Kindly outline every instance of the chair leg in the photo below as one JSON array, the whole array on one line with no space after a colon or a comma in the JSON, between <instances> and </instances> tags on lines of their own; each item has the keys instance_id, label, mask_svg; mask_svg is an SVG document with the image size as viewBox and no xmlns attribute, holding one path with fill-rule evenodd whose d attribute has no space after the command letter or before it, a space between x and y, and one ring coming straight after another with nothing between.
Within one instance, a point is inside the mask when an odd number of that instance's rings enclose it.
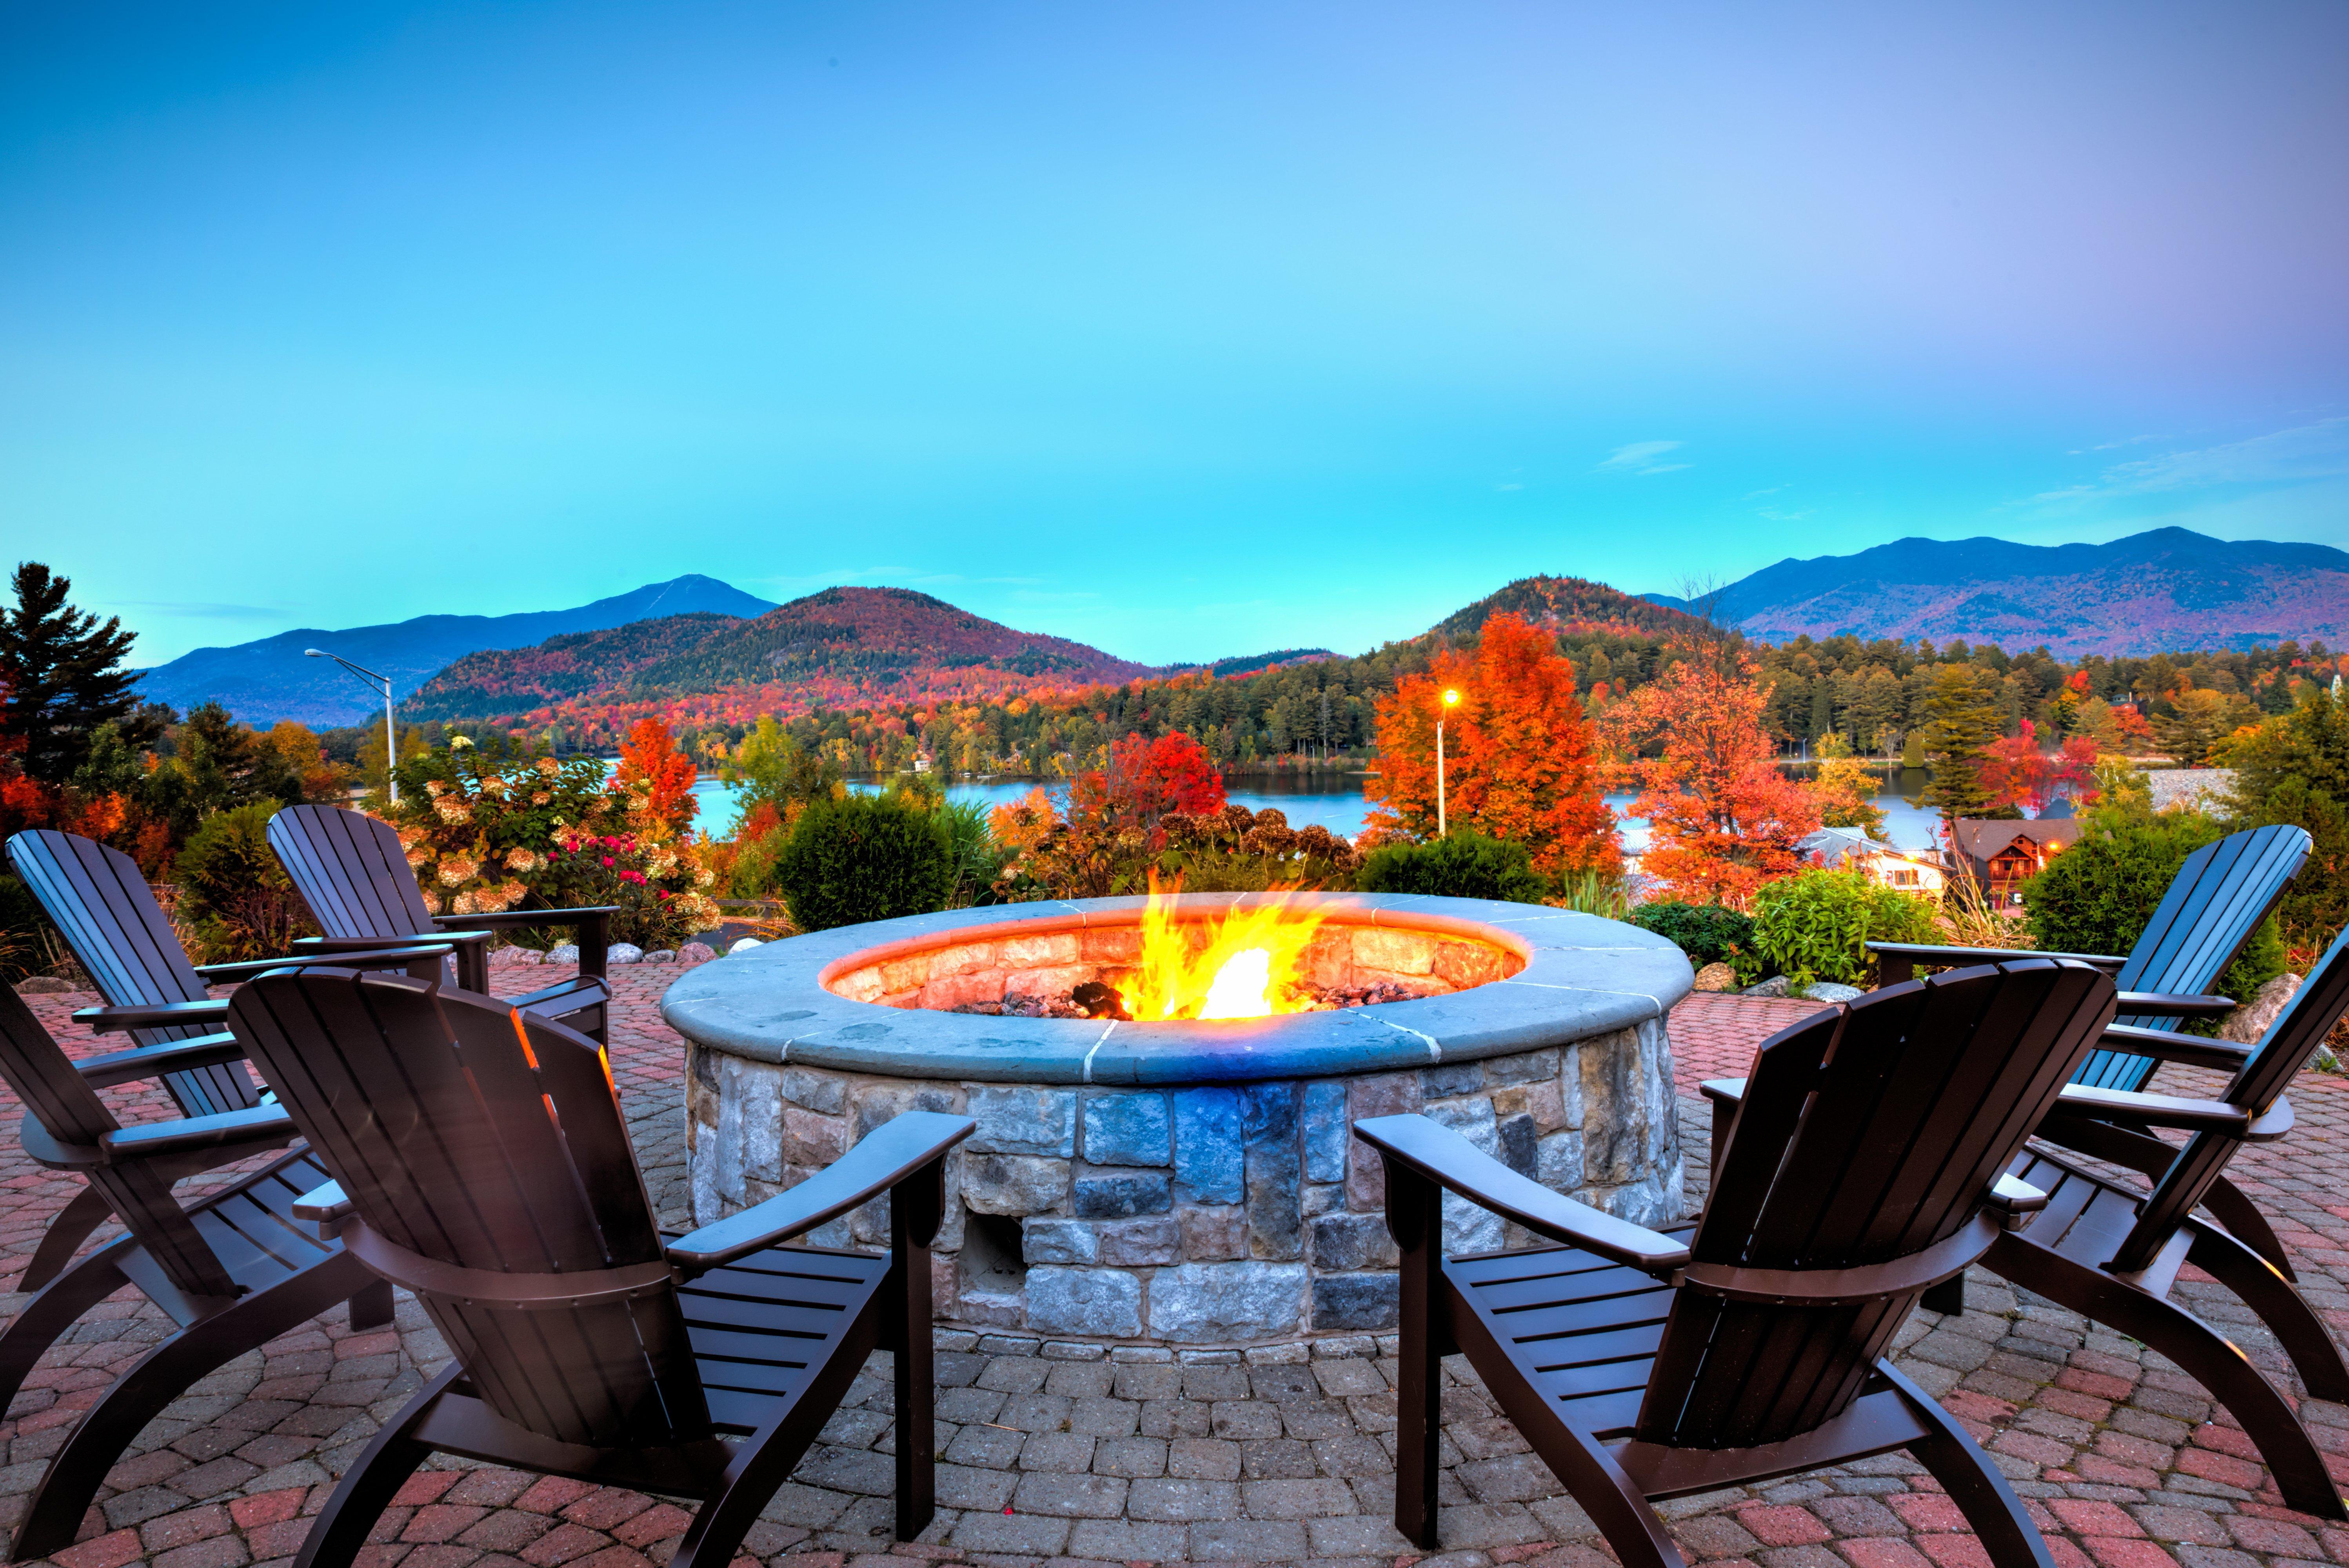
<instances>
[{"instance_id":1,"label":"chair leg","mask_svg":"<svg viewBox=\"0 0 2349 1568\"><path fill-rule=\"evenodd\" d=\"M2222 1174L2216 1179L2201 1202L2235 1238L2268 1262L2289 1282L2297 1282L2296 1274L2282 1243L2261 1209L2244 1193Z\"/></svg>"},{"instance_id":2,"label":"chair leg","mask_svg":"<svg viewBox=\"0 0 2349 1568\"><path fill-rule=\"evenodd\" d=\"M14 1542L14 1558L47 1555L70 1545L101 1481L140 1429L199 1378L355 1294L367 1275L354 1257L337 1252L266 1290L247 1296L165 1338L132 1365L87 1411L52 1460L29 1501Z\"/></svg>"},{"instance_id":3,"label":"chair leg","mask_svg":"<svg viewBox=\"0 0 2349 1568\"><path fill-rule=\"evenodd\" d=\"M70 1268L38 1293L0 1336L0 1412L5 1412L42 1354L88 1310L128 1283L117 1261L136 1246L131 1238L125 1237Z\"/></svg>"},{"instance_id":4,"label":"chair leg","mask_svg":"<svg viewBox=\"0 0 2349 1568\"><path fill-rule=\"evenodd\" d=\"M2293 1284L2263 1255L2231 1234L2189 1220L2194 1240L2188 1257L2250 1305L2282 1345L2312 1396L2336 1402L2349 1402L2349 1370L2333 1338Z\"/></svg>"},{"instance_id":5,"label":"chair leg","mask_svg":"<svg viewBox=\"0 0 2349 1568\"><path fill-rule=\"evenodd\" d=\"M2259 1449L2288 1506L2335 1521L2349 1520L2349 1511L2312 1439L2283 1397L2236 1346L2183 1308L2101 1270L2085 1267L2011 1233L2001 1237L1985 1259L2004 1277L2145 1344L2177 1363L2209 1390L2234 1415Z\"/></svg>"},{"instance_id":6,"label":"chair leg","mask_svg":"<svg viewBox=\"0 0 2349 1568\"><path fill-rule=\"evenodd\" d=\"M1878 1362L1878 1371L1899 1389L1934 1435L1909 1447L1914 1457L1925 1465L1960 1509L1996 1568L2054 1568L2054 1561L2042 1536L2001 1473L1965 1431L1936 1401L1887 1363Z\"/></svg>"},{"instance_id":7,"label":"chair leg","mask_svg":"<svg viewBox=\"0 0 2349 1568\"><path fill-rule=\"evenodd\" d=\"M892 1296L886 1318L893 1354L896 1538L906 1542L916 1540L935 1516L935 1400L929 1254L926 1246L911 1246L904 1235L897 1236L889 1275L883 1288Z\"/></svg>"},{"instance_id":8,"label":"chair leg","mask_svg":"<svg viewBox=\"0 0 2349 1568\"><path fill-rule=\"evenodd\" d=\"M54 1218L15 1289L22 1293L42 1290L63 1272L91 1233L113 1214L110 1203L96 1187L86 1182L81 1190Z\"/></svg>"},{"instance_id":9,"label":"chair leg","mask_svg":"<svg viewBox=\"0 0 2349 1568\"><path fill-rule=\"evenodd\" d=\"M355 1331L363 1331L385 1326L394 1321L395 1305L393 1287L388 1281L378 1278L373 1280L351 1296L349 1304L349 1326Z\"/></svg>"},{"instance_id":10,"label":"chair leg","mask_svg":"<svg viewBox=\"0 0 2349 1568\"><path fill-rule=\"evenodd\" d=\"M453 1363L428 1383L373 1439L339 1483L305 1540L294 1568L348 1568L365 1544L371 1528L408 1479L431 1453L429 1448L411 1436L439 1398L462 1373L461 1363Z\"/></svg>"},{"instance_id":11,"label":"chair leg","mask_svg":"<svg viewBox=\"0 0 2349 1568\"><path fill-rule=\"evenodd\" d=\"M1927 1288L1919 1298L1919 1305L1929 1310L1947 1315L1961 1315L1965 1310L1965 1275L1962 1271L1944 1282Z\"/></svg>"}]
</instances>

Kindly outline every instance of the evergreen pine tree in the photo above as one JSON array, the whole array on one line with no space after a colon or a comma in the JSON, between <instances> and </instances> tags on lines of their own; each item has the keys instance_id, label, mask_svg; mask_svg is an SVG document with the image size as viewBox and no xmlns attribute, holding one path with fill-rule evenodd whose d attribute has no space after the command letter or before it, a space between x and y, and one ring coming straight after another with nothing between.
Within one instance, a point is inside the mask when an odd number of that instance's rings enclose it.
<instances>
[{"instance_id":1,"label":"evergreen pine tree","mask_svg":"<svg viewBox=\"0 0 2349 1568\"><path fill-rule=\"evenodd\" d=\"M24 743L20 762L26 775L50 786L63 784L84 761L98 725L116 723L125 742L135 748L153 739L153 728L134 710L137 673L121 667L135 638L111 616L100 626L94 614L78 611L67 601L71 583L38 562L20 562L13 577L15 604L0 608L0 675L5 676L9 689L7 706L0 713L0 733Z\"/></svg>"},{"instance_id":2,"label":"evergreen pine tree","mask_svg":"<svg viewBox=\"0 0 2349 1568\"><path fill-rule=\"evenodd\" d=\"M1983 690L1976 671L1965 665L1942 665L1935 670L1933 686L1924 703L1921 739L1931 774L1922 801L1940 810L1951 838L1956 819L1982 816L1990 805L1990 794L1979 778L1989 743L2000 735L1999 713Z\"/></svg>"}]
</instances>

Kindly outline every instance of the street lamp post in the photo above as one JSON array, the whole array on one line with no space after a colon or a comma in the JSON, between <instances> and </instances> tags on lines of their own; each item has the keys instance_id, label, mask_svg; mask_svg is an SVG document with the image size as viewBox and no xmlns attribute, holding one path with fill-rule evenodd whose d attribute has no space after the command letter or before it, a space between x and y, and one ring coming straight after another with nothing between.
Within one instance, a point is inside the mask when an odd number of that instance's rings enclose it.
<instances>
[{"instance_id":1,"label":"street lamp post","mask_svg":"<svg viewBox=\"0 0 2349 1568\"><path fill-rule=\"evenodd\" d=\"M1439 796L1439 838L1448 837L1446 811L1445 761L1444 743L1444 713L1460 703L1461 695L1457 689L1445 689L1442 695L1443 707L1440 710L1436 732Z\"/></svg>"},{"instance_id":2,"label":"street lamp post","mask_svg":"<svg viewBox=\"0 0 2349 1568\"><path fill-rule=\"evenodd\" d=\"M390 678L326 651L312 648L305 650L305 656L328 658L373 687L379 686L383 696L387 738L387 775L389 804L396 807L398 802L396 774L397 752L394 717L393 684Z\"/></svg>"}]
</instances>

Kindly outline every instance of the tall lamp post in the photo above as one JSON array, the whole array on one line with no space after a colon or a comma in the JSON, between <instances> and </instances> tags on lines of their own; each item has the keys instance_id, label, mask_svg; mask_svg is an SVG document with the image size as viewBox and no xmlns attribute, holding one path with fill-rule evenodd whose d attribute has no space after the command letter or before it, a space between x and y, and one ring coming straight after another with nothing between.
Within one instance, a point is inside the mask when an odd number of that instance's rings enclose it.
<instances>
[{"instance_id":1,"label":"tall lamp post","mask_svg":"<svg viewBox=\"0 0 2349 1568\"><path fill-rule=\"evenodd\" d=\"M389 803L395 807L398 802L396 775L397 752L394 717L393 686L390 678L326 651L313 648L305 650L305 656L328 658L372 687L379 688L383 696L387 738L387 774Z\"/></svg>"},{"instance_id":2,"label":"tall lamp post","mask_svg":"<svg viewBox=\"0 0 2349 1568\"><path fill-rule=\"evenodd\" d=\"M1456 689L1446 688L1443 693L1436 731L1439 796L1439 837L1449 837L1446 815L1445 757L1444 743L1444 715L1461 702L1461 693Z\"/></svg>"}]
</instances>

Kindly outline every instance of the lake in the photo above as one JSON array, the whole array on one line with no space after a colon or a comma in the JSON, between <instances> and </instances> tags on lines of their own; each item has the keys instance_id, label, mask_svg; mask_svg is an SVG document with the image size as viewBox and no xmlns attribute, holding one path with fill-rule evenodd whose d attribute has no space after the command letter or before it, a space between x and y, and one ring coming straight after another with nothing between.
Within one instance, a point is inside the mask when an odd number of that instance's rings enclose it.
<instances>
[{"instance_id":1,"label":"lake","mask_svg":"<svg viewBox=\"0 0 2349 1568\"><path fill-rule=\"evenodd\" d=\"M1368 809L1358 775L1343 787L1334 787L1326 779L1249 779L1227 789L1227 799L1252 810L1278 808L1294 829L1315 823L1349 839L1361 830ZM1882 782L1875 801L1887 818L1886 839L1898 848L1930 850L1939 816L1918 802L1928 778L1923 769L1899 770ZM706 775L694 787L700 807L695 826L702 831L730 836L741 811L732 789ZM969 781L948 786L949 799L977 801L990 808L1017 799L1035 787L1032 780ZM1605 797L1619 821L1623 851L1635 856L1647 847L1648 823L1628 814L1633 795L1619 791ZM876 792L885 786L880 780L853 779L849 787L860 792Z\"/></svg>"}]
</instances>

